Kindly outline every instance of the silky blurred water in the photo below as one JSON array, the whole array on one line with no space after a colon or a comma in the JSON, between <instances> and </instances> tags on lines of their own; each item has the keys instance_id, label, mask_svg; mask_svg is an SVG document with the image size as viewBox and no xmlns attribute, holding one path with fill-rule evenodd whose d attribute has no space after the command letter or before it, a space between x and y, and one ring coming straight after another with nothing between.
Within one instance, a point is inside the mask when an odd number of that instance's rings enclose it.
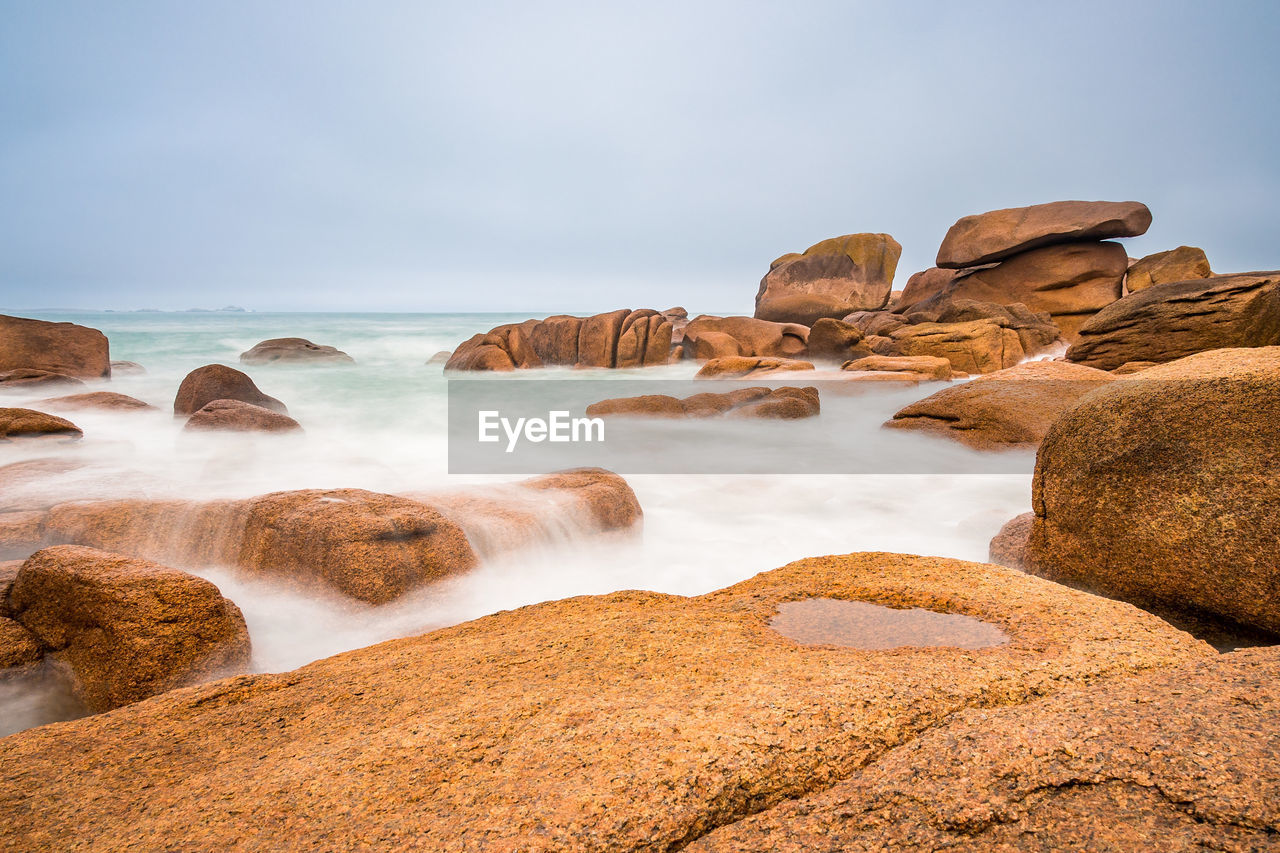
<instances>
[{"instance_id":1,"label":"silky blurred water","mask_svg":"<svg viewBox=\"0 0 1280 853\"><path fill-rule=\"evenodd\" d=\"M497 324L528 319L530 315L465 314L49 313L25 315L92 326L109 336L112 359L139 362L148 372L91 383L91 389L126 393L159 407L147 413L77 411L65 414L85 431L84 440L71 444L0 444L0 465L52 456L80 466L0 494L0 510L77 499L136 496L197 498L252 495L280 489L354 487L394 493L432 491L504 478L447 474L447 386L441 365L426 365L429 357ZM645 513L643 535L634 539L572 540L487 561L469 575L423 590L378 609L326 594L299 595L215 566L198 569L242 608L250 627L256 670L282 671L337 652L549 599L634 588L686 595L706 593L806 556L876 550L986 560L988 542L1003 522L1029 508L1032 453L1015 456L1014 474L920 475L628 475ZM217 361L248 372L264 392L280 399L306 430L302 435L252 436L183 433L171 410L176 388L190 370ZM878 427L900 407L937 389L935 384L907 388L877 382L840 405L829 406L803 429L832 431L873 453L914 453L955 459L973 452L940 438ZM350 353L356 365L243 366L238 355L265 338L300 336ZM715 453L723 424L682 424L659 453ZM687 379L697 366L688 364L619 371L525 371L520 378L550 376ZM11 689L0 689L0 731L13 731L45 720L4 699ZM760 452L787 454L785 424L761 423L757 431ZM4 393L0 405L38 405L38 400L69 391ZM736 423L734 430L756 430L750 423Z\"/></svg>"}]
</instances>

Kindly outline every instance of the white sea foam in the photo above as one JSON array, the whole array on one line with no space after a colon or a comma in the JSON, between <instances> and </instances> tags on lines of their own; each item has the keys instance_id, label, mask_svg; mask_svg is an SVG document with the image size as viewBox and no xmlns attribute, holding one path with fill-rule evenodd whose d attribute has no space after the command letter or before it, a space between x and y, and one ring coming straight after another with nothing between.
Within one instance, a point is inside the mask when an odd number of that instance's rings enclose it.
<instances>
[{"instance_id":1,"label":"white sea foam","mask_svg":"<svg viewBox=\"0 0 1280 853\"><path fill-rule=\"evenodd\" d=\"M110 497L242 497L281 489L354 487L394 493L442 491L503 478L449 476L446 458L446 382L439 365L425 366L427 357L495 324L524 316L200 315L95 315L67 318L103 329L112 341L112 358L140 361L149 372L92 386L136 396L160 408L147 414L83 411L68 414L86 433L78 444L0 445L0 464L54 456L81 466L8 489L0 500L8 507ZM586 539L566 523L555 540L537 549L493 556L468 575L416 592L390 605L371 607L334 595L285 591L216 566L197 568L242 608L250 627L256 670L280 672L340 651L550 599L636 588L689 596L709 592L803 557L871 549L985 560L988 542L1004 521L1029 508L1031 454L1020 456L1012 474L918 475L629 475L646 516L641 538ZM303 436L267 437L185 434L170 412L175 389L188 370L215 361L236 365L239 352L264 338L296 335L338 347L357 359L357 366L245 367L263 391L284 401L306 430ZM758 452L787 459L789 430L828 431L834 448L857 445L873 459L905 454L934 459L943 469L974 451L936 437L879 429L895 409L934 390L928 385L905 389L877 384L842 404L825 405L822 417L806 423L684 423L665 453ZM0 694L0 719L5 731L31 724L30 696L23 697L22 721L12 688ZM641 371L605 371L608 378L689 378L694 368L682 365ZM53 393L6 394L2 405L26 405Z\"/></svg>"}]
</instances>

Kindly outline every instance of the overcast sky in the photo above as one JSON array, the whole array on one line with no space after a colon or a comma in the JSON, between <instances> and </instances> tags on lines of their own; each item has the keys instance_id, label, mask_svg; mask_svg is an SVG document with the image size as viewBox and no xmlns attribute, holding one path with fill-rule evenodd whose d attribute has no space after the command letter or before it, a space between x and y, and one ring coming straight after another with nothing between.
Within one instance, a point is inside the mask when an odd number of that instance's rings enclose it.
<instances>
[{"instance_id":1,"label":"overcast sky","mask_svg":"<svg viewBox=\"0 0 1280 853\"><path fill-rule=\"evenodd\" d=\"M1186 243L1204 247L1216 272L1280 268L1280 2L794 2L262 2L0 2L0 307L180 308L234 304L260 310L515 310L543 313L641 307L750 312L759 279L775 256L845 232L888 231L905 246L896 284L931 262L948 225L963 214L1065 198L1144 201L1155 214L1149 235L1128 242L1134 256Z\"/></svg>"}]
</instances>

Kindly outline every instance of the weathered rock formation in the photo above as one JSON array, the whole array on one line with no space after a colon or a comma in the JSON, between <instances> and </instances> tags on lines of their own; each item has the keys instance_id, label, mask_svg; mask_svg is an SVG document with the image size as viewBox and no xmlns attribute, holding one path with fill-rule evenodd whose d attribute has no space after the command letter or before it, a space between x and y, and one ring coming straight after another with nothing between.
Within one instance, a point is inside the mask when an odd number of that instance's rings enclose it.
<instances>
[{"instance_id":1,"label":"weathered rock formation","mask_svg":"<svg viewBox=\"0 0 1280 853\"><path fill-rule=\"evenodd\" d=\"M243 372L221 364L211 364L194 370L185 377L178 390L174 404L174 414L180 416L190 416L214 400L236 400L265 408L287 416L287 409L282 402L261 392L251 378Z\"/></svg>"},{"instance_id":2,"label":"weathered rock formation","mask_svg":"<svg viewBox=\"0 0 1280 853\"><path fill-rule=\"evenodd\" d=\"M24 368L88 379L105 378L111 375L108 340L100 331L68 322L54 322L0 315L0 372Z\"/></svg>"},{"instance_id":3,"label":"weathered rock formation","mask_svg":"<svg viewBox=\"0 0 1280 853\"><path fill-rule=\"evenodd\" d=\"M1180 246L1175 249L1148 255L1133 263L1128 270L1126 280L1126 287L1129 292L1136 292L1156 285L1210 277L1212 273L1208 259L1202 249L1188 246Z\"/></svg>"},{"instance_id":4,"label":"weathered rock formation","mask_svg":"<svg viewBox=\"0 0 1280 853\"><path fill-rule=\"evenodd\" d=\"M1115 381L1083 400L1052 425L1040 448L1033 483L1034 524L1026 556L1032 573L1140 604L1203 613L1266 631L1280 632L1280 513L1280 476L1275 448L1280 444L1280 347L1210 351L1146 370L1135 377Z\"/></svg>"},{"instance_id":5,"label":"weathered rock formation","mask_svg":"<svg viewBox=\"0 0 1280 853\"><path fill-rule=\"evenodd\" d=\"M961 218L949 230L939 250L936 262L938 267L959 269L1002 260L1038 247L1143 235L1151 224L1151 214L1146 205L1136 202L1107 202L1059 201L1026 207L997 210Z\"/></svg>"},{"instance_id":6,"label":"weathered rock formation","mask_svg":"<svg viewBox=\"0 0 1280 853\"><path fill-rule=\"evenodd\" d=\"M887 305L897 264L903 249L890 235L864 233L832 238L813 245L803 253L785 255L775 260L761 282L756 299L755 318L808 325L823 317L837 319L854 311L882 309Z\"/></svg>"},{"instance_id":7,"label":"weathered rock formation","mask_svg":"<svg viewBox=\"0 0 1280 853\"><path fill-rule=\"evenodd\" d=\"M473 336L459 346L445 364L445 370L475 370L498 371L549 366L603 367L615 368L636 367L669 363L672 346L672 325L670 320L652 309L620 310L585 318L563 315L499 326L487 333Z\"/></svg>"},{"instance_id":8,"label":"weathered rock formation","mask_svg":"<svg viewBox=\"0 0 1280 853\"><path fill-rule=\"evenodd\" d=\"M808 337L807 358L812 361L825 361L843 363L853 359L873 355L871 348L863 342L865 335L857 326L836 319L822 318L813 324Z\"/></svg>"},{"instance_id":9,"label":"weathered rock formation","mask_svg":"<svg viewBox=\"0 0 1280 853\"><path fill-rule=\"evenodd\" d=\"M1053 423L1088 393L1118 379L1110 373L1066 362L1033 361L981 376L965 383L945 388L898 411L885 426L894 428L925 431L952 438L979 450L1038 446Z\"/></svg>"},{"instance_id":10,"label":"weathered rock formation","mask_svg":"<svg viewBox=\"0 0 1280 853\"><path fill-rule=\"evenodd\" d=\"M807 793L827 789L967 708L993 710L1097 680L1209 658L1213 650L1140 610L996 567L935 558L861 554L800 561L719 592L693 598L632 591L534 605L435 632L349 652L286 674L247 676L171 693L103 715L0 739L0 847L66 849L87 838L100 850L164 847L181 838L184 851L224 850L244 845L247 828L263 828L273 849L356 848L628 850L679 848L715 829ZM888 652L800 645L768 627L780 604L807 598L831 598L969 614L1007 631L1009 642L978 651L949 647L907 647Z\"/></svg>"},{"instance_id":11,"label":"weathered rock formation","mask_svg":"<svg viewBox=\"0 0 1280 853\"><path fill-rule=\"evenodd\" d=\"M1115 302L1094 316L1080 329L1078 340L1066 353L1069 360L1106 370L1134 361L1168 362L1198 352L1222 348L1271 346L1280 344L1280 271L1219 276L1151 286Z\"/></svg>"},{"instance_id":12,"label":"weathered rock formation","mask_svg":"<svg viewBox=\"0 0 1280 853\"><path fill-rule=\"evenodd\" d=\"M887 312L862 312L849 315L843 321L858 327L866 336L863 342L879 356L934 356L948 359L955 371L963 373L987 373L1013 366L1027 358L1052 350L1062 345L1058 329L1046 315L1033 312L1019 304L1004 306L943 295L917 304L906 315Z\"/></svg>"},{"instance_id":13,"label":"weathered rock formation","mask_svg":"<svg viewBox=\"0 0 1280 853\"><path fill-rule=\"evenodd\" d=\"M240 355L241 363L255 365L281 363L335 363L354 364L355 360L347 354L331 346L316 344L304 338L288 337L262 341Z\"/></svg>"},{"instance_id":14,"label":"weathered rock formation","mask_svg":"<svg viewBox=\"0 0 1280 853\"><path fill-rule=\"evenodd\" d=\"M684 355L699 360L736 356L776 358L800 358L806 353L810 331L808 327L793 323L780 323L745 317L721 317L702 315L687 323L683 330Z\"/></svg>"}]
</instances>

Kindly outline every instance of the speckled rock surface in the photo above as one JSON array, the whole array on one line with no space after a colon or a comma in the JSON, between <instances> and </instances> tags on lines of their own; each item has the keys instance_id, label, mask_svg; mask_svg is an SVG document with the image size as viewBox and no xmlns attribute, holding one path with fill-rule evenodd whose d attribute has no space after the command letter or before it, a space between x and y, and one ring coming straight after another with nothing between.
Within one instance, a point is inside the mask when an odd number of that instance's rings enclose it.
<instances>
[{"instance_id":1,"label":"speckled rock surface","mask_svg":"<svg viewBox=\"0 0 1280 853\"><path fill-rule=\"evenodd\" d=\"M1038 446L1051 424L1086 394L1117 379L1110 373L1066 362L1036 361L1027 362L956 385L945 388L898 411L885 426L900 429L920 430L954 439L977 449L993 449Z\"/></svg>"},{"instance_id":2,"label":"speckled rock surface","mask_svg":"<svg viewBox=\"0 0 1280 853\"><path fill-rule=\"evenodd\" d=\"M987 851L1256 851L1280 849L1280 650L1271 648L1237 652L1088 689L1070 690L1023 707L964 710L948 723L893 751L860 774L820 794L801 799L716 831L685 849L693 851L868 851L953 849Z\"/></svg>"},{"instance_id":3,"label":"speckled rock surface","mask_svg":"<svg viewBox=\"0 0 1280 853\"><path fill-rule=\"evenodd\" d=\"M582 850L671 849L779 801L827 788L966 707L1009 705L1095 679L1203 659L1213 651L1146 613L995 566L882 553L807 559L697 599L634 591L546 603L339 655L286 674L242 677L175 692L100 716L25 732L0 740L0 845L20 849L109 850L269 848L273 849ZM987 650L908 648L878 651L798 645L767 627L780 602L813 597L841 598L970 614L1003 628L1012 641Z\"/></svg>"},{"instance_id":4,"label":"speckled rock surface","mask_svg":"<svg viewBox=\"0 0 1280 853\"><path fill-rule=\"evenodd\" d=\"M1033 507L1036 517L1027 552L1030 572L1139 604L1202 612L1266 631L1280 631L1280 513L1280 463L1275 449L1280 445L1280 347L1211 350L1110 383L1084 399L1052 425L1040 448L1033 480Z\"/></svg>"},{"instance_id":5,"label":"speckled rock surface","mask_svg":"<svg viewBox=\"0 0 1280 853\"><path fill-rule=\"evenodd\" d=\"M39 551L24 562L7 596L14 620L31 632L43 652L68 665L75 676L75 692L89 709L103 712L174 688L245 670L250 653L249 634L240 611L209 581L154 563L76 546L60 546Z\"/></svg>"}]
</instances>

